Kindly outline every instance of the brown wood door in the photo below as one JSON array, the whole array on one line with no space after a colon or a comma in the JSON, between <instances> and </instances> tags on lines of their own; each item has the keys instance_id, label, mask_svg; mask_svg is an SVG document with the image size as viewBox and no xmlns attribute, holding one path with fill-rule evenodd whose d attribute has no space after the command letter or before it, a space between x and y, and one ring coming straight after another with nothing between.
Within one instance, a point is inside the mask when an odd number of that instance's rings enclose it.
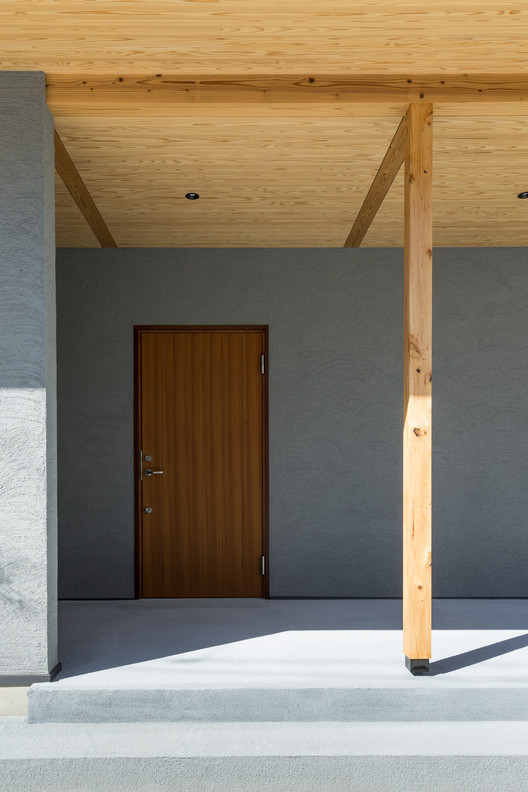
<instances>
[{"instance_id":1,"label":"brown wood door","mask_svg":"<svg viewBox=\"0 0 528 792\"><path fill-rule=\"evenodd\" d=\"M265 353L266 329L193 329L137 328L138 371L138 458L143 462L138 475L139 591L141 597L258 597L263 595L262 557L265 553L266 381L261 369L261 356Z\"/></svg>"}]
</instances>

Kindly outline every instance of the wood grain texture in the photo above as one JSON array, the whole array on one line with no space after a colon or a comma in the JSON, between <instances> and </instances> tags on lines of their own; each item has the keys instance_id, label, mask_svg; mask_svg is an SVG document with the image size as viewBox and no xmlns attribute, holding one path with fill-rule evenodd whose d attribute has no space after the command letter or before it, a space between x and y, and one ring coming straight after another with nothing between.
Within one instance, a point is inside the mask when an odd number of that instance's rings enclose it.
<instances>
[{"instance_id":1,"label":"wood grain texture","mask_svg":"<svg viewBox=\"0 0 528 792\"><path fill-rule=\"evenodd\" d=\"M182 489L182 456L181 449L182 405L183 376L178 362L181 358L179 343L182 339L169 334L160 346L162 386L162 410L154 417L160 424L164 436L163 491L163 505L161 517L162 527L162 557L163 597L184 597L183 578L183 570L188 562L183 553L181 530L175 530L175 526L179 524L178 518L183 498ZM195 519L199 521L200 513L196 510ZM147 410L149 405L147 400L145 404Z\"/></svg>"},{"instance_id":2,"label":"wood grain texture","mask_svg":"<svg viewBox=\"0 0 528 792\"><path fill-rule=\"evenodd\" d=\"M120 247L272 247L342 247L388 147L398 122L393 114L386 116L342 116L289 118L268 116L254 118L226 116L170 119L130 118L68 117L57 119L57 128L82 173L90 173L90 185ZM435 109L434 246L526 246L527 202L517 200L516 195L528 186L524 164L528 157L528 116L509 115L512 105L508 103L508 116L446 116ZM361 245L372 247L403 246L403 171L399 172ZM56 234L58 247L95 246L95 242L81 215L77 217L70 197L58 178ZM187 202L183 195L190 190L200 193L200 201Z\"/></svg>"},{"instance_id":3,"label":"wood grain texture","mask_svg":"<svg viewBox=\"0 0 528 792\"><path fill-rule=\"evenodd\" d=\"M432 104L411 104L408 108L405 162L405 213L404 282L404 416L403 439L403 626L404 652L409 659L425 659L431 656L431 486L432 328L432 179L433 153Z\"/></svg>"},{"instance_id":4,"label":"wood grain texture","mask_svg":"<svg viewBox=\"0 0 528 792\"><path fill-rule=\"evenodd\" d=\"M243 350L245 337L237 333L230 338L225 338L223 351L225 376L222 377L221 390L225 413L223 422L222 453L222 468L224 473L223 514L223 591L225 596L243 596L245 591L244 582L244 505L243 492L244 480L247 474L244 468L243 461L244 405L242 388L244 373L244 365ZM261 504L257 498L260 513L262 513ZM254 566L258 556L252 561Z\"/></svg>"},{"instance_id":5,"label":"wood grain texture","mask_svg":"<svg viewBox=\"0 0 528 792\"><path fill-rule=\"evenodd\" d=\"M225 411L230 408L223 400L224 356L224 343L226 337L222 334L204 335L202 359L203 385L202 405L204 470L202 495L204 516L202 534L203 547L202 560L203 577L202 584L202 596L222 596L224 588L223 561L224 505L223 430Z\"/></svg>"},{"instance_id":6,"label":"wood grain texture","mask_svg":"<svg viewBox=\"0 0 528 792\"><path fill-rule=\"evenodd\" d=\"M100 244L93 233L58 173L55 171L55 215L56 227L55 229L57 246L61 246L60 241L64 237L73 242L75 247L100 248Z\"/></svg>"},{"instance_id":7,"label":"wood grain texture","mask_svg":"<svg viewBox=\"0 0 528 792\"><path fill-rule=\"evenodd\" d=\"M404 160L405 152L406 118L404 116L400 123L360 210L349 235L345 242L344 247L358 247L361 243L374 219Z\"/></svg>"},{"instance_id":8,"label":"wood grain texture","mask_svg":"<svg viewBox=\"0 0 528 792\"><path fill-rule=\"evenodd\" d=\"M204 442L202 361L203 355L203 336L193 334L177 333L175 342L177 354L173 363L178 369L181 382L182 402L180 416L180 442L176 437L176 443L179 454L178 467L181 482L180 490L182 494L179 514L182 539L182 556L185 560L182 571L184 596L191 597L201 595L203 580L203 557L204 505Z\"/></svg>"},{"instance_id":9,"label":"wood grain texture","mask_svg":"<svg viewBox=\"0 0 528 792\"><path fill-rule=\"evenodd\" d=\"M224 105L279 106L285 103L314 104L313 113L323 113L326 105L359 103L368 107L374 104L422 101L473 104L528 103L528 73L495 74L482 72L471 74L366 74L351 76L344 74L319 74L313 70L303 74L203 74L130 74L123 70L123 75L48 75L47 80L47 102L57 116L82 112L93 115L111 116L128 115L140 111L142 115L168 115L181 113L198 105L207 105L209 114L222 113Z\"/></svg>"},{"instance_id":10,"label":"wood grain texture","mask_svg":"<svg viewBox=\"0 0 528 792\"><path fill-rule=\"evenodd\" d=\"M142 376L141 406L144 449L163 447L163 475L143 478L141 508L152 504L153 514L139 516L143 526L142 595L148 597L229 597L262 596L264 587L259 563L265 542L264 465L266 449L264 427L264 378L260 373L260 355L264 345L263 332L227 329L222 331L153 329L140 332ZM153 466L159 457L157 452L146 466Z\"/></svg>"},{"instance_id":11,"label":"wood grain texture","mask_svg":"<svg viewBox=\"0 0 528 792\"><path fill-rule=\"evenodd\" d=\"M102 247L117 247L115 242L81 177L56 130L54 134L55 146L55 166L58 173L94 234Z\"/></svg>"},{"instance_id":12,"label":"wood grain texture","mask_svg":"<svg viewBox=\"0 0 528 792\"><path fill-rule=\"evenodd\" d=\"M206 3L178 0L4 0L0 6L0 68L5 69L41 69L50 74L143 73L173 72L224 73L293 73L316 70L334 73L362 74L367 72L403 73L409 71L429 73L432 61L439 72L462 74L486 68L495 73L528 72L525 43L528 33L527 5L520 0L506 6L497 0L484 0L477 5L466 0L431 0L426 4L413 0L398 4L387 0L337 0L305 2L298 0L220 0Z\"/></svg>"},{"instance_id":13,"label":"wood grain texture","mask_svg":"<svg viewBox=\"0 0 528 792\"><path fill-rule=\"evenodd\" d=\"M5 0L0 5L0 70L41 70L46 73L49 106L68 147L77 140L71 152L119 246L292 247L341 247L374 176L392 135L381 128L388 118L401 118L410 102L435 102L435 118L463 118L468 131L484 117L495 117L510 136L505 148L484 159L475 151L465 157L458 175L447 170L435 211L435 246L526 245L526 216L511 198L525 186L522 159L512 150L520 145L513 120L528 118L528 8L519 0L506 7L497 0L485 0L477 6L467 0L412 0L397 4L386 0L313 0L209 0ZM401 224L402 181L395 182L362 244L389 247L403 244ZM69 198L57 190L57 241L60 246L89 246L95 242L72 213ZM180 150L163 134L168 124L189 133ZM357 119L357 133L345 142L338 140L340 124L350 125ZM180 199L187 191L198 191L203 198L191 209ZM372 120L380 120L380 136L372 135ZM258 119L272 122L264 134ZM327 137L326 152L321 152L321 134ZM457 192L459 177L467 200ZM238 156L249 150L254 154L239 161ZM437 162L442 175L442 151ZM73 195L83 205L77 187ZM198 143L193 143L202 121Z\"/></svg>"}]
</instances>

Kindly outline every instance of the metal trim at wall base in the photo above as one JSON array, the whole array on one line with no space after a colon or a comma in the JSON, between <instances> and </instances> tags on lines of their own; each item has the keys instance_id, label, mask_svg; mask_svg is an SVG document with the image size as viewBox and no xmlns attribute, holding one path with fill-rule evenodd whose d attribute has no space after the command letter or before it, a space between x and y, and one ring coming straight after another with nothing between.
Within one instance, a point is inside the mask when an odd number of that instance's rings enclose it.
<instances>
[{"instance_id":1,"label":"metal trim at wall base","mask_svg":"<svg viewBox=\"0 0 528 792\"><path fill-rule=\"evenodd\" d=\"M62 666L60 662L47 674L30 674L26 675L22 674L18 675L4 675L0 674L0 687L5 687L30 685L36 683L47 682L51 682L61 670Z\"/></svg>"}]
</instances>

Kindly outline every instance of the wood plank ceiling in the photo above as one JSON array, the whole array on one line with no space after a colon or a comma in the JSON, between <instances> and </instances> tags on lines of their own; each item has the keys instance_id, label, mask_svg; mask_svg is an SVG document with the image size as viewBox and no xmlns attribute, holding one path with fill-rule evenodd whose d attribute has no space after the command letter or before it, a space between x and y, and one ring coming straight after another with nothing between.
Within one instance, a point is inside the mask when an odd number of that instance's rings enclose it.
<instances>
[{"instance_id":1,"label":"wood plank ceiling","mask_svg":"<svg viewBox=\"0 0 528 792\"><path fill-rule=\"evenodd\" d=\"M403 87L432 74L465 87L473 74L501 80L508 88L496 91L497 102L460 102L441 86L435 100L434 183L434 245L528 245L528 201L517 200L517 193L528 188L528 80L516 91L524 74L528 78L528 3L462 0L407 2L314 0L5 0L0 5L0 69L46 71L49 104L59 133L118 246L165 246L234 247L271 246L342 247L407 105ZM362 245L389 246L403 244L403 175L400 171ZM98 246L97 241L60 180L56 183L58 246ZM366 77L358 101L350 102L340 80ZM389 86L383 95L372 89L369 75L378 75L378 84ZM184 196L191 191L200 193L200 201L187 201Z\"/></svg>"}]
</instances>

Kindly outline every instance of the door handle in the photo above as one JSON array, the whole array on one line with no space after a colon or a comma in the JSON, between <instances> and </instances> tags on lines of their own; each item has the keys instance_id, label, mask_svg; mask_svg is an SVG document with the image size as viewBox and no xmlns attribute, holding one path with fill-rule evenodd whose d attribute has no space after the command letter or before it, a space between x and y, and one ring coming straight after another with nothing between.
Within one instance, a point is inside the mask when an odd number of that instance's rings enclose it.
<instances>
[{"instance_id":1,"label":"door handle","mask_svg":"<svg viewBox=\"0 0 528 792\"><path fill-rule=\"evenodd\" d=\"M145 470L144 471L144 475L148 477L152 476L153 475L159 475L164 473L164 471L162 470L155 470L147 469Z\"/></svg>"}]
</instances>

